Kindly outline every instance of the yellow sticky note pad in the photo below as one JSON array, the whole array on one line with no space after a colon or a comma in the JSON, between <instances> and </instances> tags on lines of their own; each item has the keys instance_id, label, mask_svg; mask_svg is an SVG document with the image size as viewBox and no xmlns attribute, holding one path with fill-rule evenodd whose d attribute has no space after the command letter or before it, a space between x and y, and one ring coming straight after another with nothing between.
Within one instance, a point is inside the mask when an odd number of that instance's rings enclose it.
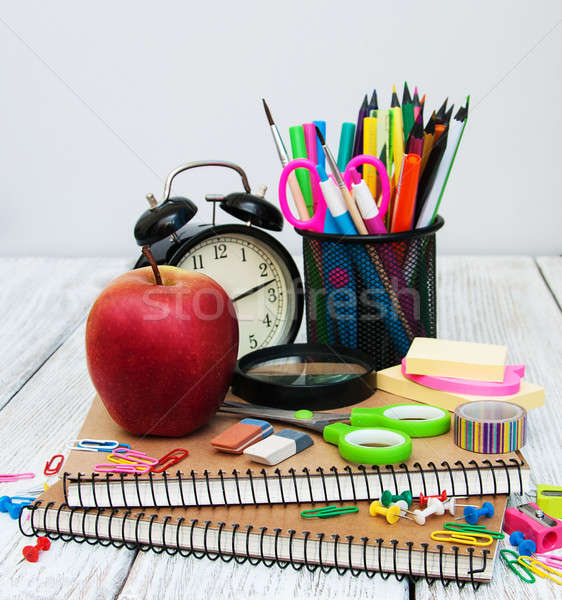
<instances>
[{"instance_id":1,"label":"yellow sticky note pad","mask_svg":"<svg viewBox=\"0 0 562 600\"><path fill-rule=\"evenodd\" d=\"M406 356L406 373L411 374L440 376L485 381L500 382L504 380L505 369L507 358L507 350L506 346L468 342L452 341L440 339L418 337L414 339Z\"/></svg>"},{"instance_id":2,"label":"yellow sticky note pad","mask_svg":"<svg viewBox=\"0 0 562 600\"><path fill-rule=\"evenodd\" d=\"M411 381L402 374L400 364L377 372L377 389L414 401L432 405L454 412L457 406L466 402L490 400L497 401L503 401L516 404L528 410L542 406L545 402L545 392L543 387L523 380L521 381L520 390L517 394L502 396L479 396L455 393L432 389Z\"/></svg>"}]
</instances>

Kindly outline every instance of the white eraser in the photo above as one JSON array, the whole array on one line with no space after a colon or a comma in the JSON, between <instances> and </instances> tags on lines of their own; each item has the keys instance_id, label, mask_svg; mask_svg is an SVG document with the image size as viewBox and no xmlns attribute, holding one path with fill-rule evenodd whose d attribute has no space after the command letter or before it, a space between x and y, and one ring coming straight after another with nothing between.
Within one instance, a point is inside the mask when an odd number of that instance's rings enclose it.
<instances>
[{"instance_id":1,"label":"white eraser","mask_svg":"<svg viewBox=\"0 0 562 600\"><path fill-rule=\"evenodd\" d=\"M307 434L293 430L282 430L267 438L260 441L244 450L244 454L256 462L269 465L275 465L312 445L314 440Z\"/></svg>"}]
</instances>

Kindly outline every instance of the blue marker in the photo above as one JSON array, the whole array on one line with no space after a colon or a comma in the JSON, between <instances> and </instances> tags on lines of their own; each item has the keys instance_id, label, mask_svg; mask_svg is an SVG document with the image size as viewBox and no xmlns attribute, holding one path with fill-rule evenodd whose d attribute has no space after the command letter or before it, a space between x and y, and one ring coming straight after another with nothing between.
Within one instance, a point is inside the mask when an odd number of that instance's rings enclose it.
<instances>
[{"instance_id":1,"label":"blue marker","mask_svg":"<svg viewBox=\"0 0 562 600\"><path fill-rule=\"evenodd\" d=\"M345 204L345 202L337 185L327 174L324 168L318 165L317 169L320 179L320 187L327 206L325 233L341 233L347 235L357 235L357 231ZM335 231L328 231L328 213L330 214L335 225Z\"/></svg>"},{"instance_id":2,"label":"blue marker","mask_svg":"<svg viewBox=\"0 0 562 600\"><path fill-rule=\"evenodd\" d=\"M325 154L322 145L317 135L317 164L325 170L325 161L326 163ZM312 121L321 132L324 139L326 138L326 121Z\"/></svg>"}]
</instances>

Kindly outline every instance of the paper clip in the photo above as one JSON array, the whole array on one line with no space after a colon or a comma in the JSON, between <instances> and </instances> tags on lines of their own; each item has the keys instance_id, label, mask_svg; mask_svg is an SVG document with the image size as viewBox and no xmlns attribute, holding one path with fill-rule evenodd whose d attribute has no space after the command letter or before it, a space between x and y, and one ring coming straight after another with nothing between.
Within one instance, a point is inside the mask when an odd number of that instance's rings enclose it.
<instances>
[{"instance_id":1,"label":"paper clip","mask_svg":"<svg viewBox=\"0 0 562 600\"><path fill-rule=\"evenodd\" d=\"M112 451L119 446L118 442L114 440L79 439L71 440L67 443L67 448L71 450L77 450L94 452L99 451Z\"/></svg>"},{"instance_id":2,"label":"paper clip","mask_svg":"<svg viewBox=\"0 0 562 600\"><path fill-rule=\"evenodd\" d=\"M115 462L125 464L136 464L140 463L152 466L157 465L158 459L148 456L143 452L130 449L123 449L123 451L113 452L108 458L111 462Z\"/></svg>"},{"instance_id":3,"label":"paper clip","mask_svg":"<svg viewBox=\"0 0 562 600\"><path fill-rule=\"evenodd\" d=\"M487 546L492 544L493 540L490 535L477 532L456 532L443 530L445 531L435 531L431 533L431 539L438 541L442 541L452 543L458 543L477 546ZM478 541L477 537L486 540L484 541ZM450 537L443 537L448 535Z\"/></svg>"},{"instance_id":4,"label":"paper clip","mask_svg":"<svg viewBox=\"0 0 562 600\"><path fill-rule=\"evenodd\" d=\"M505 535L501 532L487 530L485 526L481 525L476 525L464 524L452 522L448 522L443 525L444 529L454 531L468 533L472 532L476 533L480 533L490 535L494 539L504 539Z\"/></svg>"},{"instance_id":5,"label":"paper clip","mask_svg":"<svg viewBox=\"0 0 562 600\"><path fill-rule=\"evenodd\" d=\"M64 461L64 456L61 454L56 454L47 461L44 470L44 475L49 476L56 475L60 470Z\"/></svg>"},{"instance_id":6,"label":"paper clip","mask_svg":"<svg viewBox=\"0 0 562 600\"><path fill-rule=\"evenodd\" d=\"M150 469L149 465L129 464L99 464L94 466L94 471L104 473L109 473L113 472L120 473L141 473L146 472Z\"/></svg>"},{"instance_id":7,"label":"paper clip","mask_svg":"<svg viewBox=\"0 0 562 600\"><path fill-rule=\"evenodd\" d=\"M533 557L539 560L545 564L558 570L562 570L562 557L553 554L545 553L534 553Z\"/></svg>"},{"instance_id":8,"label":"paper clip","mask_svg":"<svg viewBox=\"0 0 562 600\"><path fill-rule=\"evenodd\" d=\"M514 573L523 581L527 583L535 583L536 579L531 571L524 565L519 562L519 556L517 552L507 549L500 550L500 555L502 559L510 569ZM510 555L515 558L508 560L505 555ZM527 575L527 578L523 575Z\"/></svg>"},{"instance_id":9,"label":"paper clip","mask_svg":"<svg viewBox=\"0 0 562 600\"><path fill-rule=\"evenodd\" d=\"M4 483L5 482L7 483L19 480L26 479L31 479L35 477L35 473L18 473L16 474L0 474L0 482Z\"/></svg>"},{"instance_id":10,"label":"paper clip","mask_svg":"<svg viewBox=\"0 0 562 600\"><path fill-rule=\"evenodd\" d=\"M358 507L355 506L339 507L336 505L330 505L322 508L305 510L300 513L300 516L304 518L328 518L337 516L341 514L351 513L355 513L359 511Z\"/></svg>"},{"instance_id":11,"label":"paper clip","mask_svg":"<svg viewBox=\"0 0 562 600\"><path fill-rule=\"evenodd\" d=\"M518 561L520 564L528 568L529 570L543 578L547 578L553 581L559 585L562 585L562 573L559 571L549 566L537 559L529 556L519 556ZM556 578L552 576L556 574Z\"/></svg>"},{"instance_id":12,"label":"paper clip","mask_svg":"<svg viewBox=\"0 0 562 600\"><path fill-rule=\"evenodd\" d=\"M189 455L188 450L180 448L176 448L165 455L159 459L156 465L151 468L151 471L155 473L161 473L181 461Z\"/></svg>"}]
</instances>

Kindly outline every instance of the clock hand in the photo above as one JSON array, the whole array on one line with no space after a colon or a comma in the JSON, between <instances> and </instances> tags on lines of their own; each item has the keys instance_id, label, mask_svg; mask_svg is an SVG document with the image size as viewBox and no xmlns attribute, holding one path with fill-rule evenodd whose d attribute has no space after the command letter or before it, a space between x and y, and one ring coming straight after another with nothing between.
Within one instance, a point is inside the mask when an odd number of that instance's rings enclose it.
<instances>
[{"instance_id":1,"label":"clock hand","mask_svg":"<svg viewBox=\"0 0 562 600\"><path fill-rule=\"evenodd\" d=\"M252 288L232 299L232 302L235 302L252 294L275 281L275 279L271 279L271 280L259 285Z\"/></svg>"}]
</instances>

